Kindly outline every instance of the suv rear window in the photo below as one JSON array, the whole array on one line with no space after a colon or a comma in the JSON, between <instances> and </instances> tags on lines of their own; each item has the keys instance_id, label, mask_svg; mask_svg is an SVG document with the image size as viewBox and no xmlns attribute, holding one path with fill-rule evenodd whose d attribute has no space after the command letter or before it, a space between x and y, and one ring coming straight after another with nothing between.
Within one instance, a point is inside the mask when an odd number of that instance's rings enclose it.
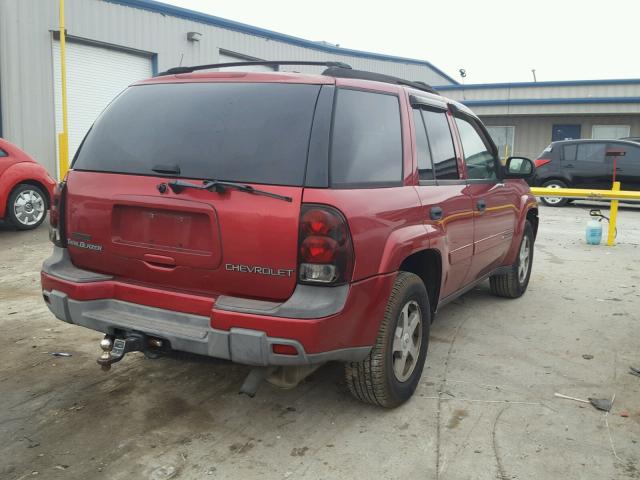
<instances>
[{"instance_id":1,"label":"suv rear window","mask_svg":"<svg viewBox=\"0 0 640 480\"><path fill-rule=\"evenodd\" d=\"M73 168L79 170L150 175L159 175L151 169L158 166L178 165L183 178L232 180L242 182L301 186L304 180L310 132L316 100L320 89L319 85L251 83L185 83L142 85L129 88L108 107L92 127L76 157Z\"/></svg>"}]
</instances>

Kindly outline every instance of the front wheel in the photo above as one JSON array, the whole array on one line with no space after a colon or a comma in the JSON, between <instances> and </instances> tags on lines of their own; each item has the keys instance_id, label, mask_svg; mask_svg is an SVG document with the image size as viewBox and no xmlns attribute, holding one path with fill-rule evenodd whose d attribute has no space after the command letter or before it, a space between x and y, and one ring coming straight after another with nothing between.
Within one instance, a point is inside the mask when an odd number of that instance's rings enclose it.
<instances>
[{"instance_id":1,"label":"front wheel","mask_svg":"<svg viewBox=\"0 0 640 480\"><path fill-rule=\"evenodd\" d=\"M375 344L368 356L363 361L346 363L345 371L347 384L352 394L361 401L387 408L393 408L403 403L413 395L421 376L427 353L431 317L431 313L427 291L423 282L417 275L407 272L399 272L394 284L385 312Z\"/></svg>"},{"instance_id":2,"label":"front wheel","mask_svg":"<svg viewBox=\"0 0 640 480\"><path fill-rule=\"evenodd\" d=\"M529 221L525 221L523 236L519 248L517 257L514 263L506 273L494 275L490 277L490 288L492 293L498 296L510 298L517 298L523 295L527 288L530 278L532 268L534 245L534 239L533 230Z\"/></svg>"}]
</instances>

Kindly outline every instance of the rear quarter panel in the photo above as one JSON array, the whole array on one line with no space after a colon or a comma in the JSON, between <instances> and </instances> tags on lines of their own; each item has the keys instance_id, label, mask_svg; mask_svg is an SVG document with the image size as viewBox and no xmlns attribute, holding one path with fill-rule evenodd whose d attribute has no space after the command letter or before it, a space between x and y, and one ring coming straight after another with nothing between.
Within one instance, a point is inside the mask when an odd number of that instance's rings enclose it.
<instances>
[{"instance_id":1,"label":"rear quarter panel","mask_svg":"<svg viewBox=\"0 0 640 480\"><path fill-rule=\"evenodd\" d=\"M414 187L417 172L414 157L408 98L402 89L396 85L352 79L336 79L336 85L341 87L384 92L398 95L401 109L401 120L403 155L403 173L402 186L385 188L318 189L314 188L305 188L302 202L309 203L327 204L339 209L345 216L348 222L354 245L355 260L352 281L356 281L379 274L396 271L405 258L416 251L428 248L427 232L423 224L422 209L419 197Z\"/></svg>"}]
</instances>

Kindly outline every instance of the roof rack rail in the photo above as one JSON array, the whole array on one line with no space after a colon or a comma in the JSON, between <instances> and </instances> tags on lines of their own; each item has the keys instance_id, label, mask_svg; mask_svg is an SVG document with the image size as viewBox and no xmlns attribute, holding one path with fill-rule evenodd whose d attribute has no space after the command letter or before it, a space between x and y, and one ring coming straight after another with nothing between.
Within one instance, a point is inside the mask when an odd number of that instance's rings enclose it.
<instances>
[{"instance_id":1,"label":"roof rack rail","mask_svg":"<svg viewBox=\"0 0 640 480\"><path fill-rule=\"evenodd\" d=\"M346 63L334 61L256 61L244 61L240 62L223 63L181 67L174 67L156 75L159 76L174 75L178 74L189 73L200 70L206 70L216 68L232 67L251 66L269 66L292 65L309 65L322 66L339 69L351 69L352 67Z\"/></svg>"},{"instance_id":2,"label":"roof rack rail","mask_svg":"<svg viewBox=\"0 0 640 480\"><path fill-rule=\"evenodd\" d=\"M331 66L321 74L329 76L343 78L350 78L368 80L407 86L430 93L439 94L434 88L422 81L411 81L388 75L365 71L351 69L347 70L338 68Z\"/></svg>"}]
</instances>

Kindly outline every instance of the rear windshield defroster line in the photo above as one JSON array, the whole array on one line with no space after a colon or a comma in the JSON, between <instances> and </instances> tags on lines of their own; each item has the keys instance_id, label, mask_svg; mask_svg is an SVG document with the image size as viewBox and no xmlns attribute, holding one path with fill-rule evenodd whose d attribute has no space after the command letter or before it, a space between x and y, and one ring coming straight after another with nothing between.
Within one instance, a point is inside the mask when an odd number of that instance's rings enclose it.
<instances>
[{"instance_id":1,"label":"rear windshield defroster line","mask_svg":"<svg viewBox=\"0 0 640 480\"><path fill-rule=\"evenodd\" d=\"M303 186L309 140L315 105L320 89L320 85L253 83L183 83L179 84L157 84L134 86L125 91L103 112L87 135L73 165L75 170L160 176L157 165L171 165L179 168L180 173L169 176L196 179L215 179L249 183L298 186Z\"/></svg>"}]
</instances>

